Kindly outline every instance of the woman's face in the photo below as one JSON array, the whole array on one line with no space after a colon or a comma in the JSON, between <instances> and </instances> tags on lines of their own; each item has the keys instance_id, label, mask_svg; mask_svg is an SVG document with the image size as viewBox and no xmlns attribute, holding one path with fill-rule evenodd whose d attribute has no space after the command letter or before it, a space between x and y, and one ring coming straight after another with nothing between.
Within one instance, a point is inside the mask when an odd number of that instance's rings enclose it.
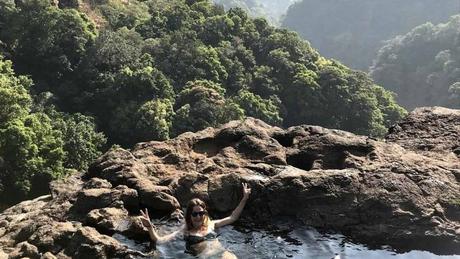
<instances>
[{"instance_id":1,"label":"woman's face","mask_svg":"<svg viewBox=\"0 0 460 259\"><path fill-rule=\"evenodd\" d=\"M191 215L191 220L193 224L194 227L200 227L202 226L204 221L207 214L205 210L200 206L194 206Z\"/></svg>"}]
</instances>

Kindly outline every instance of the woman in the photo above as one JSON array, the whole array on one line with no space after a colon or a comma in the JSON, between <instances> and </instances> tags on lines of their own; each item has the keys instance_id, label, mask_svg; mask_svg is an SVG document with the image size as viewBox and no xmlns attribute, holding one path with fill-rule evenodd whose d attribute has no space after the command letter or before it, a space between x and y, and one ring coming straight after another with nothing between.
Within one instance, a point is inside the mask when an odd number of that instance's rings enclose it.
<instances>
[{"instance_id":1,"label":"woman","mask_svg":"<svg viewBox=\"0 0 460 259\"><path fill-rule=\"evenodd\" d=\"M186 209L185 220L185 225L178 230L167 235L161 236L156 232L152 223L151 223L147 209L144 211L141 210L141 219L144 226L148 229L150 237L155 243L164 243L174 239L180 234L183 234L186 244L186 252L205 258L213 257L214 258L236 258L236 256L230 252L224 249L218 240L215 230L216 229L235 222L239 217L252 190L243 182L243 197L239 204L232 213L231 215L225 218L217 220L210 220L206 204L201 200L197 198L190 200Z\"/></svg>"}]
</instances>

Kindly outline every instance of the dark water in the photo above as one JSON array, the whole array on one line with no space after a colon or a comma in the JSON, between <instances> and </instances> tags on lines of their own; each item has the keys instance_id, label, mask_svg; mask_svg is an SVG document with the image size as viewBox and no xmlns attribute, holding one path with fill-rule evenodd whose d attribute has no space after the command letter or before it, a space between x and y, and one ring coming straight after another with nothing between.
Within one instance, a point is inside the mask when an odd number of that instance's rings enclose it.
<instances>
[{"instance_id":1,"label":"dark water","mask_svg":"<svg viewBox=\"0 0 460 259\"><path fill-rule=\"evenodd\" d=\"M264 259L285 258L306 259L304 258L327 259L338 258L342 259L351 258L363 258L384 259L388 258L435 259L446 258L453 259L460 259L460 255L448 255L441 256L425 251L412 251L404 253L397 253L388 248L383 247L380 249L372 250L361 244L352 243L346 239L343 235L337 234L323 234L311 228L305 227L297 227L291 231L283 231L282 234L277 234L271 231L257 230L251 230L239 227L227 226L218 230L219 240L225 247L241 259L263 258ZM160 253L161 258L197 258L185 253L184 254L185 242L179 239L166 244L158 245L157 248ZM144 252L148 252L148 242L142 243L137 243L120 235L114 235L114 237L133 249ZM165 227L162 229L174 230L174 227Z\"/></svg>"}]
</instances>

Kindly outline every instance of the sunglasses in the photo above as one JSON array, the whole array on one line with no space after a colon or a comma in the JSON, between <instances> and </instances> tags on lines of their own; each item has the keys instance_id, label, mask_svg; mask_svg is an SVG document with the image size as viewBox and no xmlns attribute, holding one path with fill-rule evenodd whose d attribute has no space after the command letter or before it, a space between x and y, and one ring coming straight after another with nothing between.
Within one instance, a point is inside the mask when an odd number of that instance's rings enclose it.
<instances>
[{"instance_id":1,"label":"sunglasses","mask_svg":"<svg viewBox=\"0 0 460 259\"><path fill-rule=\"evenodd\" d=\"M192 217L203 216L207 214L205 211L200 211L198 212L192 212L191 215Z\"/></svg>"}]
</instances>

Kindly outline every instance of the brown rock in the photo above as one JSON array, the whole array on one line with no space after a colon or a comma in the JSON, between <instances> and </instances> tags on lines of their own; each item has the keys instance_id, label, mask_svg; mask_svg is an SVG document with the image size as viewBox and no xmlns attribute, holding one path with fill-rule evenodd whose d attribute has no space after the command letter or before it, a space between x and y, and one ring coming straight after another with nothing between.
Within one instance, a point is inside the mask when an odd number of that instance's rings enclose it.
<instances>
[{"instance_id":1,"label":"brown rock","mask_svg":"<svg viewBox=\"0 0 460 259\"><path fill-rule=\"evenodd\" d=\"M412 112L402 121L390 128L386 140L390 142L397 143L407 149L417 151L434 151L438 153L446 154L452 152L458 156L458 151L460 147L460 110L451 109L440 107L422 107L416 109Z\"/></svg>"},{"instance_id":2,"label":"brown rock","mask_svg":"<svg viewBox=\"0 0 460 259\"><path fill-rule=\"evenodd\" d=\"M115 200L112 194L112 190L107 188L96 188L94 189L90 189L82 190L79 194L77 199L73 207L77 212L83 213L88 212L93 209L101 208L106 207L112 204Z\"/></svg>"},{"instance_id":3,"label":"brown rock","mask_svg":"<svg viewBox=\"0 0 460 259\"><path fill-rule=\"evenodd\" d=\"M93 228L89 227L81 227L75 234L71 239L69 244L65 250L65 254L70 255L74 258L109 258L113 257L118 254L123 253L127 249L118 242L118 241L109 236L103 235L98 232Z\"/></svg>"},{"instance_id":4,"label":"brown rock","mask_svg":"<svg viewBox=\"0 0 460 259\"><path fill-rule=\"evenodd\" d=\"M8 255L2 250L0 248L0 259L8 259Z\"/></svg>"},{"instance_id":5,"label":"brown rock","mask_svg":"<svg viewBox=\"0 0 460 259\"><path fill-rule=\"evenodd\" d=\"M103 188L108 189L112 188L112 184L106 180L100 178L94 177L92 178L86 182L85 183L83 188L86 189L98 189Z\"/></svg>"},{"instance_id":6,"label":"brown rock","mask_svg":"<svg viewBox=\"0 0 460 259\"><path fill-rule=\"evenodd\" d=\"M125 207L134 210L138 209L138 200L137 191L126 186L120 185L113 189L103 188L85 189L78 193L78 197L76 201L73 206L74 210L79 213L86 213L92 210L111 206L118 202L123 202Z\"/></svg>"},{"instance_id":7,"label":"brown rock","mask_svg":"<svg viewBox=\"0 0 460 259\"><path fill-rule=\"evenodd\" d=\"M241 182L240 177L234 174L226 174L213 178L209 181L208 190L210 202L211 207L215 210L219 212L228 212L235 208L238 204L241 199Z\"/></svg>"},{"instance_id":8,"label":"brown rock","mask_svg":"<svg viewBox=\"0 0 460 259\"><path fill-rule=\"evenodd\" d=\"M140 207L148 207L154 217L169 215L180 220L180 207L184 207L191 198L200 197L209 203L211 214L228 215L241 200L241 182L247 182L253 190L242 216L243 220L265 223L275 216L284 216L303 221L306 225L342 231L359 240L372 240L376 245L387 244L406 249L423 249L433 251L447 246L457 248L456 252L460 253L460 159L456 152L460 145L458 111L441 108L426 108L415 111L391 130L384 142L338 130L332 130L316 126L304 125L283 129L272 127L259 120L249 118L243 121L234 121L217 128L209 128L196 133L189 132L170 140L139 143L131 152L120 148L109 151L92 164L88 172L52 183L53 195L22 203L0 213L0 245L5 252L19 251L15 244L25 240L42 252L49 250L59 258L101 258L124 257L136 254L111 237L100 233L116 233L146 241L148 237L139 220L138 213ZM96 227L81 227L82 222Z\"/></svg>"},{"instance_id":9,"label":"brown rock","mask_svg":"<svg viewBox=\"0 0 460 259\"><path fill-rule=\"evenodd\" d=\"M32 245L27 242L21 242L16 245L16 249L12 251L9 255L9 258L13 259L27 257L32 259L37 258L37 259L40 258L39 252L37 248L38 247L36 247Z\"/></svg>"},{"instance_id":10,"label":"brown rock","mask_svg":"<svg viewBox=\"0 0 460 259\"><path fill-rule=\"evenodd\" d=\"M123 231L127 221L129 221L128 215L128 211L122 208L103 208L101 209L97 209L93 210L87 214L86 219L87 224L96 228L97 229L102 230L107 233L118 231Z\"/></svg>"},{"instance_id":11,"label":"brown rock","mask_svg":"<svg viewBox=\"0 0 460 259\"><path fill-rule=\"evenodd\" d=\"M49 251L53 253L57 253L67 246L73 235L77 230L78 225L76 226L70 222L53 222L50 224L46 224L39 227L35 230L33 234L29 237L28 242L36 246L42 251Z\"/></svg>"},{"instance_id":12,"label":"brown rock","mask_svg":"<svg viewBox=\"0 0 460 259\"><path fill-rule=\"evenodd\" d=\"M40 258L41 259L57 259L57 257L51 253L49 252L47 252L43 254Z\"/></svg>"},{"instance_id":13,"label":"brown rock","mask_svg":"<svg viewBox=\"0 0 460 259\"><path fill-rule=\"evenodd\" d=\"M140 203L155 210L157 210L170 213L179 208L180 208L180 205L176 198L170 194L169 188L160 186L156 186L148 181L138 181L136 185L138 189L140 198Z\"/></svg>"}]
</instances>

